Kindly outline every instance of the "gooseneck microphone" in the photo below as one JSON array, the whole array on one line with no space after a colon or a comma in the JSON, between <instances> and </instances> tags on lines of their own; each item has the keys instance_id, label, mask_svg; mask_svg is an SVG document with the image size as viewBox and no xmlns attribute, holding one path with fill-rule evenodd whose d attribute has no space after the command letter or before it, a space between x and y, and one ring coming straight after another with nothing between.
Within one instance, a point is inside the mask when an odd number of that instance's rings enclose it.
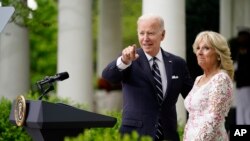
<instances>
[{"instance_id":1,"label":"gooseneck microphone","mask_svg":"<svg viewBox=\"0 0 250 141\"><path fill-rule=\"evenodd\" d=\"M38 82L41 84L52 83L58 81L62 81L68 78L69 78L69 74L66 72L62 72L60 73L55 74L57 75L51 76L47 76L42 80Z\"/></svg>"},{"instance_id":2,"label":"gooseneck microphone","mask_svg":"<svg viewBox=\"0 0 250 141\"><path fill-rule=\"evenodd\" d=\"M62 81L68 78L69 78L69 76L68 72L62 72L60 73L55 74L57 75L51 76L47 76L43 79L39 81L36 83L38 88L42 94L39 98L39 100L41 100L43 96L47 94L49 91L54 90L54 88L53 83L57 81ZM48 88L46 89L45 90L45 85Z\"/></svg>"}]
</instances>

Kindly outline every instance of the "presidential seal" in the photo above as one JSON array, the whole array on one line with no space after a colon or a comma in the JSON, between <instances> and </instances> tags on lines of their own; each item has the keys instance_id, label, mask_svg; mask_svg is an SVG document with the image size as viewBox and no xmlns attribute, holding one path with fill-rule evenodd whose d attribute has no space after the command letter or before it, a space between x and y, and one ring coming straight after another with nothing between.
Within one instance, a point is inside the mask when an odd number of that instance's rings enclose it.
<instances>
[{"instance_id":1,"label":"presidential seal","mask_svg":"<svg viewBox=\"0 0 250 141\"><path fill-rule=\"evenodd\" d=\"M19 95L16 99L15 106L15 111L14 116L15 114L15 119L17 126L23 126L25 120L26 112L26 103L25 99L23 95Z\"/></svg>"}]
</instances>

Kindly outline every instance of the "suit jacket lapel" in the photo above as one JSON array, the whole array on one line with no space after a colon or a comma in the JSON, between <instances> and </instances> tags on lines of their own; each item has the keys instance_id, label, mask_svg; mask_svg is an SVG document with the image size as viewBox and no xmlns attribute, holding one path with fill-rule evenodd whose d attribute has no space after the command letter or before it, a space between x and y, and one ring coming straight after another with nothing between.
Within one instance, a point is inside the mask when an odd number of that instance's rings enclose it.
<instances>
[{"instance_id":1,"label":"suit jacket lapel","mask_svg":"<svg viewBox=\"0 0 250 141\"><path fill-rule=\"evenodd\" d=\"M145 78L146 76L154 87L154 80L152 75L151 68L149 64L148 60L142 49L140 49L139 48L138 53L140 57L138 58L139 60L139 62L143 71L141 71L145 74Z\"/></svg>"},{"instance_id":2,"label":"suit jacket lapel","mask_svg":"<svg viewBox=\"0 0 250 141\"><path fill-rule=\"evenodd\" d=\"M171 93L169 93L169 91L172 86L171 87L172 81L171 83L172 79L172 63L173 63L171 58L170 58L168 53L162 50L163 58L166 72L167 78L167 89L165 93L164 100L165 100L168 95L168 98Z\"/></svg>"},{"instance_id":3,"label":"suit jacket lapel","mask_svg":"<svg viewBox=\"0 0 250 141\"><path fill-rule=\"evenodd\" d=\"M140 64L139 64L142 70L142 73L144 73L145 77L149 80L154 89L154 91L156 91L156 87L154 83L154 79L152 74L150 65L148 60L142 49L141 48L137 50L137 52L139 55L139 56L138 60ZM155 93L152 94L155 96L155 97L157 101L157 97Z\"/></svg>"},{"instance_id":4,"label":"suit jacket lapel","mask_svg":"<svg viewBox=\"0 0 250 141\"><path fill-rule=\"evenodd\" d=\"M139 64L141 67L143 71L142 71L145 75L146 78L148 78L154 89L156 92L156 86L155 88L154 80L148 60L142 49L141 48L137 50L138 55L139 53L139 59L138 57ZM168 53L163 50L162 49L162 53L165 67L167 78L167 89L165 93L164 100L172 94L169 91L172 86L171 85L172 81L171 83L172 79L172 68L173 62ZM157 97L155 93L153 94L157 100Z\"/></svg>"}]
</instances>

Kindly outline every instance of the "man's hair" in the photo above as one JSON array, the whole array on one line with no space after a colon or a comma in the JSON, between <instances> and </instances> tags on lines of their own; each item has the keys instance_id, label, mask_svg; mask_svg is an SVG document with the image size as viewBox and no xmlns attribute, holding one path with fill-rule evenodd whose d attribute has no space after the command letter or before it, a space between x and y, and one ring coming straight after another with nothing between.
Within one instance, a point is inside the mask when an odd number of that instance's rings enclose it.
<instances>
[{"instance_id":1,"label":"man's hair","mask_svg":"<svg viewBox=\"0 0 250 141\"><path fill-rule=\"evenodd\" d=\"M243 36L244 35L250 37L250 31L244 30L238 32L238 36Z\"/></svg>"},{"instance_id":2,"label":"man's hair","mask_svg":"<svg viewBox=\"0 0 250 141\"><path fill-rule=\"evenodd\" d=\"M152 19L153 20L157 20L159 22L160 26L160 27L163 31L165 29L164 26L164 22L163 18L158 15L154 14L146 14L142 15L138 18L137 23L138 25L140 21L145 20Z\"/></svg>"}]
</instances>

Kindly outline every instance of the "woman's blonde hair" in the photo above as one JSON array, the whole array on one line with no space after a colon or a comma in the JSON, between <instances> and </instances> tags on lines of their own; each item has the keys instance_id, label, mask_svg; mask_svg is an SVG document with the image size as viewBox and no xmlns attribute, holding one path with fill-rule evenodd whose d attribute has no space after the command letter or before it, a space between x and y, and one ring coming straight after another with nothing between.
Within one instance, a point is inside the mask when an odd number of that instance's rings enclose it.
<instances>
[{"instance_id":1,"label":"woman's blonde hair","mask_svg":"<svg viewBox=\"0 0 250 141\"><path fill-rule=\"evenodd\" d=\"M193 50L195 54L199 43L203 40L204 40L211 45L211 47L215 49L217 54L218 54L220 62L220 68L224 70L225 70L232 80L233 80L234 76L234 69L233 62L231 58L231 54L229 46L226 39L220 34L216 32L212 31L203 31L198 34L195 40L193 46Z\"/></svg>"}]
</instances>

